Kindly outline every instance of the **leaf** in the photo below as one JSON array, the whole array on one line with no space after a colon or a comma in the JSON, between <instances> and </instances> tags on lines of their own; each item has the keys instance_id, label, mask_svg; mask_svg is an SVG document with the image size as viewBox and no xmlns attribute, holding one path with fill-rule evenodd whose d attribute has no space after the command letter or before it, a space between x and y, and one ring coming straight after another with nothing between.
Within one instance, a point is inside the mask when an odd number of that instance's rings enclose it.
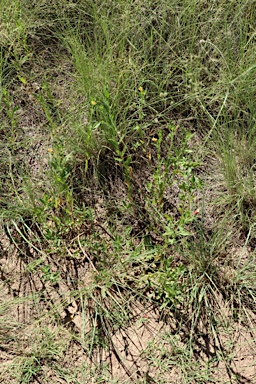
<instances>
[{"instance_id":1,"label":"leaf","mask_svg":"<svg viewBox=\"0 0 256 384\"><path fill-rule=\"evenodd\" d=\"M18 78L25 86L27 84L27 80L23 77L19 75L18 74Z\"/></svg>"},{"instance_id":2,"label":"leaf","mask_svg":"<svg viewBox=\"0 0 256 384\"><path fill-rule=\"evenodd\" d=\"M182 236L190 236L191 234L191 233L187 231L183 228L179 228L179 230L178 234Z\"/></svg>"}]
</instances>

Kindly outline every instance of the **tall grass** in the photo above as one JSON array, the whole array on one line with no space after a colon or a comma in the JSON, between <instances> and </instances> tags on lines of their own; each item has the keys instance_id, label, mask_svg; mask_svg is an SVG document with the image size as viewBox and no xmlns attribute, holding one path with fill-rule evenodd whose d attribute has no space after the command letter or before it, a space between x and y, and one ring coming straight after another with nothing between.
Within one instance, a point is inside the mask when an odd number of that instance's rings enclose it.
<instances>
[{"instance_id":1,"label":"tall grass","mask_svg":"<svg viewBox=\"0 0 256 384\"><path fill-rule=\"evenodd\" d=\"M216 364L224 364L228 382L239 382L241 375L234 368L235 343L227 345L226 336L236 324L247 324L255 341L254 309L255 299L255 177L254 173L255 87L255 1L143 1L58 1L53 3L12 0L0 2L1 77L1 157L1 248L5 262L1 268L1 284L6 290L1 303L12 295L13 314L25 313L17 323L28 327L32 342L29 351L18 327L17 343L4 344L9 362L0 374L6 382L49 382L49 377L75 382L115 382L122 379L111 376L111 364L104 364L103 353L114 356L131 382L150 382L152 373L156 382L170 382L175 366L180 382L222 382L214 370ZM140 354L135 372L129 364L129 333L154 313L164 326L160 347L152 329L152 339ZM64 354L71 355L72 348L87 358L72 370ZM1 338L12 337L12 327L2 324ZM117 340L121 333L124 341L123 350ZM10 259L19 267L14 274ZM42 326L41 336L36 335L37 326Z\"/></svg>"}]
</instances>

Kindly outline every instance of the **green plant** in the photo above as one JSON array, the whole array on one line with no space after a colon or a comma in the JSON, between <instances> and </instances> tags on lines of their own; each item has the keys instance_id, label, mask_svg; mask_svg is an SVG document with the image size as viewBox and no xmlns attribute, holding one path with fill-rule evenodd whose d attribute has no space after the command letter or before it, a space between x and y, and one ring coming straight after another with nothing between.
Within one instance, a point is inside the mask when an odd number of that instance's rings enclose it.
<instances>
[{"instance_id":1,"label":"green plant","mask_svg":"<svg viewBox=\"0 0 256 384\"><path fill-rule=\"evenodd\" d=\"M244 134L243 135L231 133L225 138L225 146L220 156L221 160L221 170L223 173L225 185L227 189L227 194L223 200L222 198L222 203L227 204L234 207L234 213L245 231L248 231L251 226L253 225L255 217L255 187L254 164L254 157L253 153L254 143L254 139Z\"/></svg>"},{"instance_id":2,"label":"green plant","mask_svg":"<svg viewBox=\"0 0 256 384\"><path fill-rule=\"evenodd\" d=\"M53 284L54 284L58 281L60 273L61 272L52 272L49 265L43 265L39 267L43 275L42 278L45 282L49 281Z\"/></svg>"},{"instance_id":3,"label":"green plant","mask_svg":"<svg viewBox=\"0 0 256 384\"><path fill-rule=\"evenodd\" d=\"M191 160L191 151L188 146L188 141L192 139L193 135L188 132L182 138L177 149L175 140L177 137L177 129L173 124L169 128L170 132L163 142L163 131L158 130L158 138L152 139L157 152L156 163L156 167L153 174L152 181L147 184L147 191L149 194L148 205L152 207L155 214L159 214L163 222L164 236L167 244L174 244L180 238L190 234L187 228L190 223L195 219L194 208L194 202L195 194L202 188L202 181L195 175L194 170L199 163ZM168 189L174 186L178 187L178 201L176 209L179 214L179 219L175 218L168 214L163 212L164 202Z\"/></svg>"},{"instance_id":4,"label":"green plant","mask_svg":"<svg viewBox=\"0 0 256 384\"><path fill-rule=\"evenodd\" d=\"M3 88L2 91L2 100L5 106L5 110L10 123L11 131L9 136L10 144L10 145L14 145L17 140L17 131L18 123L16 115L17 115L17 111L19 110L19 107L13 105L13 101L5 88Z\"/></svg>"}]
</instances>

